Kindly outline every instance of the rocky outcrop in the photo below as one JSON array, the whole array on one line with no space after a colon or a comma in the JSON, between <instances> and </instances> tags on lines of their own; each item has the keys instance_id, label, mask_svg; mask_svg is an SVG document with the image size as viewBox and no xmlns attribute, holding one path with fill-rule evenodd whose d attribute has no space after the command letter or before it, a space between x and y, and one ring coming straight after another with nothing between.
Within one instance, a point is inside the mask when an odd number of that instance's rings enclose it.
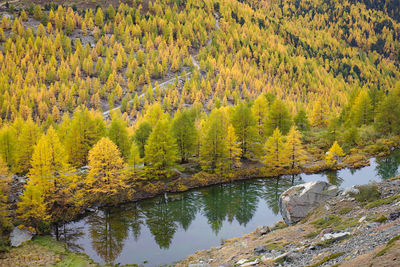
<instances>
[{"instance_id":1,"label":"rocky outcrop","mask_svg":"<svg viewBox=\"0 0 400 267\"><path fill-rule=\"evenodd\" d=\"M290 188L280 195L279 204L280 211L284 220L288 225L292 225L296 223L305 217L306 217L309 212L320 204L324 201L337 195L339 191L338 187L323 181L315 181L295 186Z\"/></svg>"},{"instance_id":2,"label":"rocky outcrop","mask_svg":"<svg viewBox=\"0 0 400 267\"><path fill-rule=\"evenodd\" d=\"M17 227L15 227L11 233L10 236L11 246L16 247L20 246L23 243L27 241L31 240L34 235L34 233L33 233L27 229L21 229Z\"/></svg>"}]
</instances>

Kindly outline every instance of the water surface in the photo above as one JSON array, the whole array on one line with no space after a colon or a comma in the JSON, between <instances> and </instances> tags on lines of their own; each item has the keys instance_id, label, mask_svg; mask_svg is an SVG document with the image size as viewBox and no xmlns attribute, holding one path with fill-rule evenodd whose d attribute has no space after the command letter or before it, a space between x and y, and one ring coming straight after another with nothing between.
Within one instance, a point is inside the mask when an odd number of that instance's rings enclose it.
<instances>
[{"instance_id":1,"label":"water surface","mask_svg":"<svg viewBox=\"0 0 400 267\"><path fill-rule=\"evenodd\" d=\"M138 264L146 266L158 266L173 263L183 259L197 250L207 249L213 246L218 246L222 240L240 236L253 231L260 225L270 225L281 219L278 207L278 200L281 193L293 185L316 180L323 180L344 188L354 185L365 184L372 180L379 181L395 176L399 173L400 152L398 151L389 156L376 160L371 158L371 165L357 170L346 169L309 175L304 174L293 176L270 179L256 179L209 187L178 194L167 194L163 196L124 205L114 208L105 208L93 213L78 221L67 224L61 237L72 249L84 252L100 263L111 262L125 264Z\"/></svg>"}]
</instances>

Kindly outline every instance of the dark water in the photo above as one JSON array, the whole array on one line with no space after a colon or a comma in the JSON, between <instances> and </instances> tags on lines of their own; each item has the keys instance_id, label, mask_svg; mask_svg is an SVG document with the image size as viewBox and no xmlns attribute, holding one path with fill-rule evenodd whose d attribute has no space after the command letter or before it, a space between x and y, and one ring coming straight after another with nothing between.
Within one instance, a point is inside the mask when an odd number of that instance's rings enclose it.
<instances>
[{"instance_id":1,"label":"dark water","mask_svg":"<svg viewBox=\"0 0 400 267\"><path fill-rule=\"evenodd\" d=\"M281 219L277 203L280 194L292 185L317 180L324 180L344 188L352 185L365 184L372 180L379 181L397 175L399 170L400 152L396 152L390 156L376 160L371 158L371 165L357 170L346 169L338 171L331 171L319 174L307 175L303 174L293 177L285 177L270 179L257 179L210 187L179 194L169 194L164 196L125 205L115 208L103 209L80 220L66 225L65 230L62 237L72 249L83 251L99 263L111 262L125 264L142 264L146 266L158 266L175 262L182 259L198 250L207 249L213 246L218 246L222 240L240 236L253 231L260 225L270 225Z\"/></svg>"}]
</instances>

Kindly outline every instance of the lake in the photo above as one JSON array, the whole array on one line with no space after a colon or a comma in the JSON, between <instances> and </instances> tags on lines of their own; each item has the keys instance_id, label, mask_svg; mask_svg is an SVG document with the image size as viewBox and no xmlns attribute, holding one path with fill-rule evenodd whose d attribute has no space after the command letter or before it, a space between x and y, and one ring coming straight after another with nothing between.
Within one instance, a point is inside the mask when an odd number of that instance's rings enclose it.
<instances>
[{"instance_id":1,"label":"lake","mask_svg":"<svg viewBox=\"0 0 400 267\"><path fill-rule=\"evenodd\" d=\"M65 241L72 250L84 252L96 261L102 264L108 262L126 264L137 264L147 266L154 266L167 265L183 259L197 251L220 245L222 240L238 237L253 231L260 225L271 225L282 219L278 207L278 200L281 193L293 185L318 180L326 181L344 188L354 185L365 184L372 180L379 181L395 176L399 173L400 151L396 151L388 157L370 160L370 166L355 170L347 169L332 171L309 175L305 174L275 178L255 179L208 187L177 194L169 194L116 207L101 209L77 221L67 224L60 238Z\"/></svg>"}]
</instances>

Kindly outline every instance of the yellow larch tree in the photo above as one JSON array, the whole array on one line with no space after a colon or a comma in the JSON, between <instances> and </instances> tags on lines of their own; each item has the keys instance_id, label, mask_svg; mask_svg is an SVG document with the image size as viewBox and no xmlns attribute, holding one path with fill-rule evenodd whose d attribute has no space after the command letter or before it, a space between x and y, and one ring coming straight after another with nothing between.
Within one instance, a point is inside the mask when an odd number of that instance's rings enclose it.
<instances>
[{"instance_id":1,"label":"yellow larch tree","mask_svg":"<svg viewBox=\"0 0 400 267\"><path fill-rule=\"evenodd\" d=\"M326 127L328 122L328 113L327 113L329 109L328 105L326 104L326 100L321 97L314 103L310 118L311 124L311 126L319 128Z\"/></svg>"},{"instance_id":2,"label":"yellow larch tree","mask_svg":"<svg viewBox=\"0 0 400 267\"><path fill-rule=\"evenodd\" d=\"M86 187L91 199L88 200L105 204L119 201L114 197L117 195L121 195L123 190L126 188L125 177L125 165L117 146L107 137L104 137L99 140L89 152L89 165L90 169L86 181Z\"/></svg>"},{"instance_id":3,"label":"yellow larch tree","mask_svg":"<svg viewBox=\"0 0 400 267\"><path fill-rule=\"evenodd\" d=\"M326 161L328 165L335 165L340 159L342 157L345 155L342 148L341 147L338 143L339 142L335 141L329 150L325 158Z\"/></svg>"},{"instance_id":4,"label":"yellow larch tree","mask_svg":"<svg viewBox=\"0 0 400 267\"><path fill-rule=\"evenodd\" d=\"M299 131L294 127L296 126L292 126L290 130L286 139L288 150L289 159L290 163L289 168L293 169L300 166L305 163L306 159L306 152L301 141L301 135Z\"/></svg>"},{"instance_id":5,"label":"yellow larch tree","mask_svg":"<svg viewBox=\"0 0 400 267\"><path fill-rule=\"evenodd\" d=\"M240 167L240 158L242 151L240 147L240 144L236 135L235 136L235 131L232 125L229 125L226 138L226 143L227 157L229 164L229 170L231 170L236 167Z\"/></svg>"},{"instance_id":6,"label":"yellow larch tree","mask_svg":"<svg viewBox=\"0 0 400 267\"><path fill-rule=\"evenodd\" d=\"M284 142L284 138L278 128L276 128L273 133L271 137L269 137L265 145L265 156L262 158L265 160L265 164L267 168L274 170L280 169L289 166L289 158L288 147L286 143Z\"/></svg>"}]
</instances>

